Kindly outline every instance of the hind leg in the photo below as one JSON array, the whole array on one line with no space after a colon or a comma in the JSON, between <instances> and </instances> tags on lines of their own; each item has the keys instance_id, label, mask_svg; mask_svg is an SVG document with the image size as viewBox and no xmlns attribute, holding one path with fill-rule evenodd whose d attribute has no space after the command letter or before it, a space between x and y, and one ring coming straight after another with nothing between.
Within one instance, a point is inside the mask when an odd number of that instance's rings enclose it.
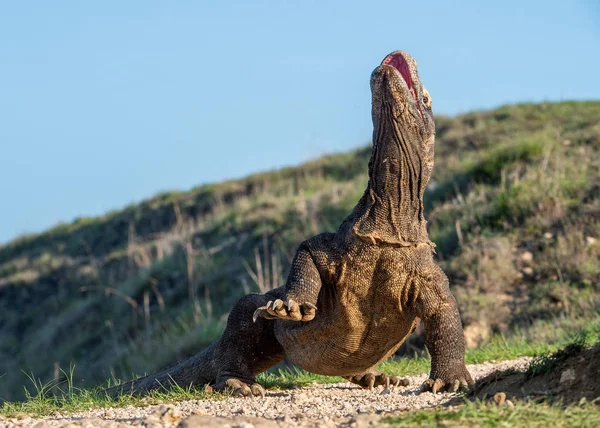
<instances>
[{"instance_id":1,"label":"hind leg","mask_svg":"<svg viewBox=\"0 0 600 428\"><path fill-rule=\"evenodd\" d=\"M284 291L282 287L263 294L250 294L243 297L235 304L229 315L226 329L214 349L213 360L217 374L215 383L210 387L216 391L231 390L237 395L247 396L264 395L264 389L255 382L256 375L275 365L285 357L284 349L276 339L274 332L274 323L263 318L253 321L253 314L258 307L263 306L269 301L280 298Z\"/></svg>"}]
</instances>

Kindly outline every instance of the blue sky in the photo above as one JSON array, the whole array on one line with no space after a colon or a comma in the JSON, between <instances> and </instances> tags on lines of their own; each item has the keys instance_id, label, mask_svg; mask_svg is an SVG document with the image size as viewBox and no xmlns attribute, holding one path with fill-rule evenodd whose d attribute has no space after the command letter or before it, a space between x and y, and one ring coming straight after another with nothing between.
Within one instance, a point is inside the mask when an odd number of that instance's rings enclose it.
<instances>
[{"instance_id":1,"label":"blue sky","mask_svg":"<svg viewBox=\"0 0 600 428\"><path fill-rule=\"evenodd\" d=\"M421 78L430 91L436 113L452 114L517 102L600 98L600 3L596 1L463 1L459 2L347 1L137 1L67 2L55 0L44 2L2 2L0 6L0 226L0 242L80 216L98 215L167 190L183 190L197 185L297 163L331 152L343 151L366 143L371 136L369 74L385 55L395 49L405 49L419 61Z\"/></svg>"}]
</instances>

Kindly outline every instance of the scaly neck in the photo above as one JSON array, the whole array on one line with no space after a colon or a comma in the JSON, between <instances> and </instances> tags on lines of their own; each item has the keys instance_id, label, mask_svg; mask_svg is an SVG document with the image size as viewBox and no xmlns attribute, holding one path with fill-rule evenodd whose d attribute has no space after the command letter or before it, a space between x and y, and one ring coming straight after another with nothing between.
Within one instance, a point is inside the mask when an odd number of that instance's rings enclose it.
<instances>
[{"instance_id":1,"label":"scaly neck","mask_svg":"<svg viewBox=\"0 0 600 428\"><path fill-rule=\"evenodd\" d=\"M381 120L377 125L374 132L374 143L369 168L369 181L366 191L354 210L352 215L354 222L352 230L360 237L376 243L385 243L394 245L411 246L421 243L430 243L427 232L423 209L423 196L431 171L430 161L423 156L422 148L427 146L419 140L420 134L417 129L401 129L396 120Z\"/></svg>"}]
</instances>

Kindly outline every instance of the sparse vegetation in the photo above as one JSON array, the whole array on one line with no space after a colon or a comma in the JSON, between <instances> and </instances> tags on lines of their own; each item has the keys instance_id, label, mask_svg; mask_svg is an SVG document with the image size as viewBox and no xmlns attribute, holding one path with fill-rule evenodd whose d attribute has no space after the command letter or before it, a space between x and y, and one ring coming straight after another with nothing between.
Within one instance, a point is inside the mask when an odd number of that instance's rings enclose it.
<instances>
[{"instance_id":1,"label":"sparse vegetation","mask_svg":"<svg viewBox=\"0 0 600 428\"><path fill-rule=\"evenodd\" d=\"M171 192L98 218L79 219L36 235L24 236L0 248L0 402L36 397L41 385L63 385L68 376L54 368L76 364L71 391L89 391L69 395L76 402L106 378L123 378L154 371L196 352L220 335L233 302L246 292L268 288L282 281L298 242L317 233L334 230L352 208L364 190L370 147L348 153L327 156L303 165L223 183L198 187L188 192ZM438 134L434 175L426 200L431 239L437 243L438 257L450 279L460 306L470 347L468 362L541 354L555 350L565 337L600 317L599 301L600 255L600 102L563 102L512 106L450 118L437 117ZM312 381L305 373L285 372L278 376L267 374L261 380L274 387ZM393 375L424 370L427 361L419 357L383 367ZM423 340L411 337L411 354L423 355ZM37 392L22 372L36 374Z\"/></svg>"}]
</instances>

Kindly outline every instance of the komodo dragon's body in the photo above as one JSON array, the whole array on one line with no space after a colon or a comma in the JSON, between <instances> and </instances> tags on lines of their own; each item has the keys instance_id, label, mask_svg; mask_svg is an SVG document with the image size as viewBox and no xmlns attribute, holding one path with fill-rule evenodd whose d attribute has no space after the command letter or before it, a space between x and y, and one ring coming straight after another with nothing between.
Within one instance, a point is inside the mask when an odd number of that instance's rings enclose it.
<instances>
[{"instance_id":1,"label":"komodo dragon's body","mask_svg":"<svg viewBox=\"0 0 600 428\"><path fill-rule=\"evenodd\" d=\"M420 320L424 322L427 346L432 359L430 378L425 385L425 389L453 391L473 382L464 362L465 339L457 306L444 273L433 261L433 246L428 237L423 209L423 195L433 169L435 129L430 96L418 78L416 61L405 52L396 51L386 57L371 75L373 135L373 147L369 167L369 179L366 191L352 212L344 221L337 232L320 234L301 243L295 255L286 284L265 294L249 294L239 300L231 311L223 336L197 355L161 373L123 384L108 391L142 393L174 382L180 385L211 385L214 390L232 389L236 394L248 396L265 394L263 388L255 382L255 376L285 358L307 371L328 375L340 375L364 387L403 382L399 378L387 376L374 370L375 366L389 357L413 331Z\"/></svg>"}]
</instances>

